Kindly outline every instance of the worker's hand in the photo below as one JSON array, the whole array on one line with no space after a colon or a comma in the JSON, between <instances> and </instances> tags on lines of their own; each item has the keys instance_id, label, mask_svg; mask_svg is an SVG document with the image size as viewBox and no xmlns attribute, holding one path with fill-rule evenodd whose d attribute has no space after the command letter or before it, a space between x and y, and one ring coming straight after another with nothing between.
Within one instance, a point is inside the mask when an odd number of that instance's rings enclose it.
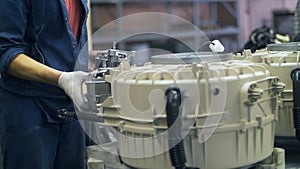
<instances>
[{"instance_id":1,"label":"worker's hand","mask_svg":"<svg viewBox=\"0 0 300 169\"><path fill-rule=\"evenodd\" d=\"M58 80L58 86L64 90L66 94L70 97L75 105L76 108L81 112L87 112L91 111L91 108L89 102L88 104L88 100L83 93L82 87L84 82L88 79L89 75L89 73L84 72L80 71L77 71L73 72L62 72Z\"/></svg>"}]
</instances>

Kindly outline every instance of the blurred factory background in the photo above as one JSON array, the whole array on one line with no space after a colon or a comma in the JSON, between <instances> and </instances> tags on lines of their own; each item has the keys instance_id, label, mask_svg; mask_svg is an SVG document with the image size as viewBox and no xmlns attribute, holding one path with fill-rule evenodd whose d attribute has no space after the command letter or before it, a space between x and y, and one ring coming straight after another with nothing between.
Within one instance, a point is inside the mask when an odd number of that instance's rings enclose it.
<instances>
[{"instance_id":1,"label":"blurred factory background","mask_svg":"<svg viewBox=\"0 0 300 169\"><path fill-rule=\"evenodd\" d=\"M227 52L234 52L239 51L248 40L252 31L263 26L273 29L278 34L293 36L293 20L295 8L297 0L91 0L92 31L95 32L110 22L124 16L141 12L159 12L166 13L178 16L192 23L205 33L211 39L219 39L223 44ZM158 37L157 35L131 38L125 40L119 44L119 48L129 50L133 49L150 48L154 47L171 50L173 52L184 52L190 50L179 44L176 40L169 39L166 37ZM126 30L140 29L136 26L143 26L147 27L155 25L157 29L167 27L168 31L173 33L173 35L183 38L188 43L196 43L197 40L194 35L192 30L186 27L179 22L177 23L172 22L162 25L161 23L153 21L149 22L146 18L142 23L133 23L128 26L132 26ZM105 49L111 46L111 41L118 37L112 37L110 33L107 33L107 37L102 37L94 40L93 44L96 49L100 48ZM126 33L120 28L115 28L118 34ZM119 36L114 34L113 36Z\"/></svg>"}]
</instances>

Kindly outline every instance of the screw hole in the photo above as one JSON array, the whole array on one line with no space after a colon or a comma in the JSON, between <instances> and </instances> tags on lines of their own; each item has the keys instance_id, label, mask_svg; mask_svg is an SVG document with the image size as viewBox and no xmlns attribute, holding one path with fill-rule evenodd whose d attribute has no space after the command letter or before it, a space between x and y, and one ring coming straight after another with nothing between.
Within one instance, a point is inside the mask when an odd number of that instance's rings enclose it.
<instances>
[{"instance_id":1,"label":"screw hole","mask_svg":"<svg viewBox=\"0 0 300 169\"><path fill-rule=\"evenodd\" d=\"M214 95L218 95L220 92L221 91L217 88L214 88L212 91L213 96Z\"/></svg>"}]
</instances>

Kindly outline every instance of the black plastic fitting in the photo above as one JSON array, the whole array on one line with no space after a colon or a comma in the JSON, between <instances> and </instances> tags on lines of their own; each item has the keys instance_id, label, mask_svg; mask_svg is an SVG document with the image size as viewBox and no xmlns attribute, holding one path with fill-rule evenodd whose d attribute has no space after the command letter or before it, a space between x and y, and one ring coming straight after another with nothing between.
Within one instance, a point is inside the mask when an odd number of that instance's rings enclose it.
<instances>
[{"instance_id":1,"label":"black plastic fitting","mask_svg":"<svg viewBox=\"0 0 300 169\"><path fill-rule=\"evenodd\" d=\"M167 123L169 136L169 140L168 141L170 149L169 151L170 157L171 162L175 169L185 169L186 167L185 165L186 161L185 152L184 150L183 139L181 135L181 119L180 121L181 104L182 98L181 93L179 88L175 87L172 87L167 89L165 93L167 101L166 106Z\"/></svg>"},{"instance_id":2,"label":"black plastic fitting","mask_svg":"<svg viewBox=\"0 0 300 169\"><path fill-rule=\"evenodd\" d=\"M296 68L292 70L291 74L291 78L293 82L293 101L294 105L293 109L294 127L296 131L296 137L299 142L300 140L300 68Z\"/></svg>"}]
</instances>

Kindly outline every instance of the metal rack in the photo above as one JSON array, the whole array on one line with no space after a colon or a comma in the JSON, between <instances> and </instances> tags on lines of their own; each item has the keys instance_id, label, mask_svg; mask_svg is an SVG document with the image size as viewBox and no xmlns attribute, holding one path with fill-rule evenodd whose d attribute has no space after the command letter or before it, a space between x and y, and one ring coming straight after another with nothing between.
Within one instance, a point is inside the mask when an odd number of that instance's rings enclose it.
<instances>
[{"instance_id":1,"label":"metal rack","mask_svg":"<svg viewBox=\"0 0 300 169\"><path fill-rule=\"evenodd\" d=\"M172 15L174 12L174 4L179 3L190 3L192 6L192 12L191 19L193 24L200 29L203 24L200 18L200 3L209 3L210 9L210 19L209 23L217 25L218 19L218 6L222 6L231 16L235 21L235 25L231 26L218 28L209 30L203 30L203 33L210 38L211 37L216 37L233 36L235 40L225 43L224 45L226 49L231 51L236 50L241 47L242 42L241 35L241 24L239 15L241 6L239 0L91 0L91 4L92 8L98 5L106 5L110 6L114 5L115 9L115 18L119 18L123 16L124 8L125 4L140 4L159 3L166 6L167 13ZM171 35L175 37L186 38L193 39L195 46L199 45L199 41L195 35L195 31L191 30L186 31L172 32ZM93 44L99 45L112 44L113 41L117 39L117 37L111 36L100 37L93 40ZM136 37L128 39L129 40L125 42L141 42L142 40L147 41L155 40L163 37L160 36L152 35L147 35L142 38ZM122 35L122 26L119 30L118 35ZM119 44L119 48L124 48L124 42L123 44Z\"/></svg>"}]
</instances>

